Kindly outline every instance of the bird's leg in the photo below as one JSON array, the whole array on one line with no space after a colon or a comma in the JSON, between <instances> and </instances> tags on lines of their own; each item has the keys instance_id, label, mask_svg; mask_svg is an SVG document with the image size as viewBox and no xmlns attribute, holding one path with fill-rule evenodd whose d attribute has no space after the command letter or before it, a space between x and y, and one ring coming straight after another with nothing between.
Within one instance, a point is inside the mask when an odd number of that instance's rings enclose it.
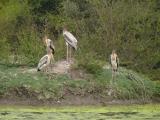
<instances>
[{"instance_id":1,"label":"bird's leg","mask_svg":"<svg viewBox=\"0 0 160 120\"><path fill-rule=\"evenodd\" d=\"M113 68L112 70L112 86L115 82L115 73L116 75L115 71L116 72Z\"/></svg>"},{"instance_id":2,"label":"bird's leg","mask_svg":"<svg viewBox=\"0 0 160 120\"><path fill-rule=\"evenodd\" d=\"M47 67L44 67L43 71L46 73L47 71Z\"/></svg>"},{"instance_id":3,"label":"bird's leg","mask_svg":"<svg viewBox=\"0 0 160 120\"><path fill-rule=\"evenodd\" d=\"M54 58L53 54L51 54L51 59L50 61L51 67L54 62Z\"/></svg>"},{"instance_id":4,"label":"bird's leg","mask_svg":"<svg viewBox=\"0 0 160 120\"><path fill-rule=\"evenodd\" d=\"M70 60L69 58L71 64L71 59L72 55L71 57L72 47L70 45Z\"/></svg>"},{"instance_id":5,"label":"bird's leg","mask_svg":"<svg viewBox=\"0 0 160 120\"><path fill-rule=\"evenodd\" d=\"M67 62L69 62L68 57L68 44L67 47Z\"/></svg>"},{"instance_id":6,"label":"bird's leg","mask_svg":"<svg viewBox=\"0 0 160 120\"><path fill-rule=\"evenodd\" d=\"M46 69L48 69L46 65L45 70L45 72L46 74L48 70Z\"/></svg>"},{"instance_id":7,"label":"bird's leg","mask_svg":"<svg viewBox=\"0 0 160 120\"><path fill-rule=\"evenodd\" d=\"M51 57L50 64L54 63L53 62L53 54L51 54Z\"/></svg>"},{"instance_id":8,"label":"bird's leg","mask_svg":"<svg viewBox=\"0 0 160 120\"><path fill-rule=\"evenodd\" d=\"M47 68L48 68L48 72L51 72L52 70L52 63L54 59L52 52L49 58Z\"/></svg>"},{"instance_id":9,"label":"bird's leg","mask_svg":"<svg viewBox=\"0 0 160 120\"><path fill-rule=\"evenodd\" d=\"M53 61L54 64L54 57L52 53L52 61L51 64ZM52 63L51 65L51 71L53 66L52 65Z\"/></svg>"}]
</instances>

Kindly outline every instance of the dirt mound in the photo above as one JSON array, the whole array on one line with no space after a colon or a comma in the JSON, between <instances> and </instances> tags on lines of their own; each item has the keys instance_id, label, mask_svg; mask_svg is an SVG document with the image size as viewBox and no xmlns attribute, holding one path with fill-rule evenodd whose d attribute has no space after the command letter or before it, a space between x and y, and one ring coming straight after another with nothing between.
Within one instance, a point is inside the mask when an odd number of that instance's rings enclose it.
<instances>
[{"instance_id":1,"label":"dirt mound","mask_svg":"<svg viewBox=\"0 0 160 120\"><path fill-rule=\"evenodd\" d=\"M71 62L69 62L65 60L60 60L62 61L58 61L54 63L49 66L48 67L46 72L50 74L54 73L57 74L68 74L69 72L70 69L71 71L71 65L74 63L72 59ZM20 72L25 73L37 73L37 68L29 68L25 67L27 68L22 68L21 67ZM44 72L44 70L41 71Z\"/></svg>"},{"instance_id":2,"label":"dirt mound","mask_svg":"<svg viewBox=\"0 0 160 120\"><path fill-rule=\"evenodd\" d=\"M66 74L70 76L71 78L76 79L82 79L87 78L88 74L86 74L84 70L78 69L73 69L73 64L75 64L75 59L74 61L73 59L69 62L65 60L61 60L54 63L48 66L47 71L43 70L41 71L42 73L53 74L57 74L61 75L62 74ZM19 67L19 72L22 73L36 74L37 72L37 68L31 68L25 67L21 67L20 69Z\"/></svg>"},{"instance_id":3,"label":"dirt mound","mask_svg":"<svg viewBox=\"0 0 160 120\"><path fill-rule=\"evenodd\" d=\"M49 69L49 73L63 74L67 74L70 69L71 69L71 65L73 64L73 60L72 62L69 62L65 60L60 60L62 61L59 61L55 63L52 65L50 65Z\"/></svg>"},{"instance_id":4,"label":"dirt mound","mask_svg":"<svg viewBox=\"0 0 160 120\"><path fill-rule=\"evenodd\" d=\"M78 69L73 69L73 64L75 64L75 60L72 59L70 62L65 61L67 60L62 60L57 62L50 66L49 71L49 73L60 74L67 74L73 79L83 79L87 77L89 75L87 74L86 74L84 70Z\"/></svg>"}]
</instances>

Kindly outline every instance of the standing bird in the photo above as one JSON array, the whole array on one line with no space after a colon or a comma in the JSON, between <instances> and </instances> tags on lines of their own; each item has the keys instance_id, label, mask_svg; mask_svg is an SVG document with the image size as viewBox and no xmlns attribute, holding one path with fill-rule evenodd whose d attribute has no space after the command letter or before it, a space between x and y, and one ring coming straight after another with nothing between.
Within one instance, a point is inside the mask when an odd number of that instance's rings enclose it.
<instances>
[{"instance_id":1,"label":"standing bird","mask_svg":"<svg viewBox=\"0 0 160 120\"><path fill-rule=\"evenodd\" d=\"M77 39L68 31L67 30L65 27L63 30L63 35L66 43L67 49L67 59L68 63L70 59L71 61L71 50L73 47L76 51L77 49ZM69 52L70 50L70 54L69 56ZM70 58L69 59L69 57L70 57Z\"/></svg>"},{"instance_id":2,"label":"standing bird","mask_svg":"<svg viewBox=\"0 0 160 120\"><path fill-rule=\"evenodd\" d=\"M117 55L115 50L113 50L111 55L110 56L110 62L112 69L112 79L114 79L115 73L118 71L119 61L118 55Z\"/></svg>"},{"instance_id":3,"label":"standing bird","mask_svg":"<svg viewBox=\"0 0 160 120\"><path fill-rule=\"evenodd\" d=\"M52 50L52 54L56 53L55 52L55 48L53 44L52 40L48 39L46 35L44 39L44 40L46 47L51 49Z\"/></svg>"},{"instance_id":4,"label":"standing bird","mask_svg":"<svg viewBox=\"0 0 160 120\"><path fill-rule=\"evenodd\" d=\"M47 36L45 36L44 41L44 42L46 46L46 50L50 49L52 54L51 55L51 60L54 61L54 57L53 56L55 52L55 48L53 44L52 40L48 39Z\"/></svg>"},{"instance_id":5,"label":"standing bird","mask_svg":"<svg viewBox=\"0 0 160 120\"><path fill-rule=\"evenodd\" d=\"M41 70L45 69L46 72L47 70L47 68L50 64L51 59L52 55L52 53L51 49L48 48L47 50L47 54L43 56L40 60L38 64L37 71L41 71Z\"/></svg>"},{"instance_id":6,"label":"standing bird","mask_svg":"<svg viewBox=\"0 0 160 120\"><path fill-rule=\"evenodd\" d=\"M116 75L116 73L118 70L119 63L119 59L117 54L115 50L112 50L112 54L110 56L109 60L112 70L112 80L110 82L110 86L111 84L110 88L111 87L109 91L108 92L109 97L113 92L114 95L114 90L111 88L114 86L111 86L115 83L114 79Z\"/></svg>"}]
</instances>

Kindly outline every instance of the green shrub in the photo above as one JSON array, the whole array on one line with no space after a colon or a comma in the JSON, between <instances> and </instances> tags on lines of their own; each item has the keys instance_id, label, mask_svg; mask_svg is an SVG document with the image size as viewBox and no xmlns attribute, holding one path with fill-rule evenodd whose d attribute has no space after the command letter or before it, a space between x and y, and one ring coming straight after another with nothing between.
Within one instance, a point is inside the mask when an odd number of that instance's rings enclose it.
<instances>
[{"instance_id":1,"label":"green shrub","mask_svg":"<svg viewBox=\"0 0 160 120\"><path fill-rule=\"evenodd\" d=\"M9 61L9 56L11 55L9 43L8 45L7 40L6 38L0 38L0 61L7 62L5 61Z\"/></svg>"},{"instance_id":2,"label":"green shrub","mask_svg":"<svg viewBox=\"0 0 160 120\"><path fill-rule=\"evenodd\" d=\"M118 98L125 99L137 99L145 101L146 100L150 100L152 98L154 91L153 93L154 89L154 85L153 82L144 76L136 73L130 70L126 70L122 68L121 67L120 72L115 80L115 85L116 91L115 89Z\"/></svg>"},{"instance_id":3,"label":"green shrub","mask_svg":"<svg viewBox=\"0 0 160 120\"><path fill-rule=\"evenodd\" d=\"M85 69L88 73L94 74L98 73L102 71L102 68L104 64L105 63L99 60L97 60L91 55L93 54L90 54L82 53L80 57L80 55L77 57L78 61L78 67L81 68Z\"/></svg>"},{"instance_id":4,"label":"green shrub","mask_svg":"<svg viewBox=\"0 0 160 120\"><path fill-rule=\"evenodd\" d=\"M40 58L44 55L46 54L44 47L43 42L39 37L39 36L36 31L35 29L31 28L29 29L28 27L28 30L24 30L19 32L18 36L18 40L20 45L19 44L18 53L20 54L17 54L21 57L20 59L21 63L26 64L34 65L38 63Z\"/></svg>"},{"instance_id":5,"label":"green shrub","mask_svg":"<svg viewBox=\"0 0 160 120\"><path fill-rule=\"evenodd\" d=\"M155 82L154 92L154 96L159 98L160 96L160 82Z\"/></svg>"}]
</instances>

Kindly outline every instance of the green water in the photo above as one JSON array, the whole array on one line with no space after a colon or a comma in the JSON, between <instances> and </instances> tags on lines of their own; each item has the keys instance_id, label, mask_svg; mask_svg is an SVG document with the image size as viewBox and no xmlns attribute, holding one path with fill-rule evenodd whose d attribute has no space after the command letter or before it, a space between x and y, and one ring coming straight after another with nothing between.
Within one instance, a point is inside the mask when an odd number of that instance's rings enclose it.
<instances>
[{"instance_id":1,"label":"green water","mask_svg":"<svg viewBox=\"0 0 160 120\"><path fill-rule=\"evenodd\" d=\"M39 107L11 106L0 106L0 120L160 120L160 105L156 105L151 104L153 105L142 105L118 106L115 105L113 106L110 105L105 107L95 106L72 107Z\"/></svg>"}]
</instances>

